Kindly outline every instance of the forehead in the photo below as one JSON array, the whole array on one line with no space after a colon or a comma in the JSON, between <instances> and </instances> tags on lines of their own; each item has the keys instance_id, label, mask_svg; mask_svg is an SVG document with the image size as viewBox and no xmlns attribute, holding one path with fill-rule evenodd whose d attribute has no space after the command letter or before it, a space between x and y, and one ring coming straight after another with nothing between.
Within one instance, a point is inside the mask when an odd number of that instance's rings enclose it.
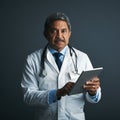
<instances>
[{"instance_id":1,"label":"forehead","mask_svg":"<svg viewBox=\"0 0 120 120\"><path fill-rule=\"evenodd\" d=\"M64 28L68 29L68 25L67 25L66 21L60 20L55 20L57 21L53 21L50 27L53 28Z\"/></svg>"}]
</instances>

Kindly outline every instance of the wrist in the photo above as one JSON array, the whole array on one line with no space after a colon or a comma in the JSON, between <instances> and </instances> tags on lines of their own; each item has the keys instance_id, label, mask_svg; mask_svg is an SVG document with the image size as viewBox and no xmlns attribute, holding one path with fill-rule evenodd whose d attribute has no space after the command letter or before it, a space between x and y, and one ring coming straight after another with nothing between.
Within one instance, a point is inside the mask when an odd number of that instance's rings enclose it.
<instances>
[{"instance_id":1,"label":"wrist","mask_svg":"<svg viewBox=\"0 0 120 120\"><path fill-rule=\"evenodd\" d=\"M88 91L88 94L91 96L95 96L96 94L96 92Z\"/></svg>"},{"instance_id":2,"label":"wrist","mask_svg":"<svg viewBox=\"0 0 120 120\"><path fill-rule=\"evenodd\" d=\"M59 88L57 91L57 99L60 100L62 96Z\"/></svg>"}]
</instances>

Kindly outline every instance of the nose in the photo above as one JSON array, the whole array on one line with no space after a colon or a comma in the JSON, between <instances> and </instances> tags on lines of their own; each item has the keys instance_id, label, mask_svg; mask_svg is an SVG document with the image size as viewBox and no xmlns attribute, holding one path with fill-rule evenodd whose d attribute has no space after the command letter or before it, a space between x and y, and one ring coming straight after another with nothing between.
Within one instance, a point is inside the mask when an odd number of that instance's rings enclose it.
<instances>
[{"instance_id":1,"label":"nose","mask_svg":"<svg viewBox=\"0 0 120 120\"><path fill-rule=\"evenodd\" d=\"M62 34L62 32L61 31L57 31L57 37L60 38L61 38Z\"/></svg>"}]
</instances>

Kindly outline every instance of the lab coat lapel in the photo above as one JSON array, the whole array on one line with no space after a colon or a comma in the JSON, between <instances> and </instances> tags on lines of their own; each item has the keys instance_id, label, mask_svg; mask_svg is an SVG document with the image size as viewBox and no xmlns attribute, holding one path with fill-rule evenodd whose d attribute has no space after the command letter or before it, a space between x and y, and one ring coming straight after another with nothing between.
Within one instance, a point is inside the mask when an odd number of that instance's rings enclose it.
<instances>
[{"instance_id":1,"label":"lab coat lapel","mask_svg":"<svg viewBox=\"0 0 120 120\"><path fill-rule=\"evenodd\" d=\"M52 66L50 67L53 67L58 73L59 71L59 70L56 63L54 58L50 51L47 49L47 52L46 56L48 64Z\"/></svg>"},{"instance_id":2,"label":"lab coat lapel","mask_svg":"<svg viewBox=\"0 0 120 120\"><path fill-rule=\"evenodd\" d=\"M63 73L66 69L67 70L68 65L70 68L69 64L72 62L71 59L69 48L67 47L66 53L61 67L60 72L57 65L53 56L49 50L48 48L47 50L47 54L46 55L48 64L52 66L58 73L62 74L62 71Z\"/></svg>"},{"instance_id":3,"label":"lab coat lapel","mask_svg":"<svg viewBox=\"0 0 120 120\"><path fill-rule=\"evenodd\" d=\"M68 65L70 68L69 64L71 63L71 57L69 52L69 48L67 48L67 50L62 64L60 72L62 75L62 72L66 71L68 69Z\"/></svg>"}]
</instances>

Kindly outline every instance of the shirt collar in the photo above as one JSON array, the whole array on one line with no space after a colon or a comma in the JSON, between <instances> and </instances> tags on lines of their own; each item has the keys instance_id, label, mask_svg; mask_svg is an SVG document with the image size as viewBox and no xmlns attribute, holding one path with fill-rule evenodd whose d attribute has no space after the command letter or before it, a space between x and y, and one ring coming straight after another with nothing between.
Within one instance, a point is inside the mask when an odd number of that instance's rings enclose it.
<instances>
[{"instance_id":1,"label":"shirt collar","mask_svg":"<svg viewBox=\"0 0 120 120\"><path fill-rule=\"evenodd\" d=\"M63 54L61 55L65 55L68 45L67 47L66 45L64 49L59 52ZM57 51L49 46L48 48L53 55L56 51L57 53Z\"/></svg>"}]
</instances>

